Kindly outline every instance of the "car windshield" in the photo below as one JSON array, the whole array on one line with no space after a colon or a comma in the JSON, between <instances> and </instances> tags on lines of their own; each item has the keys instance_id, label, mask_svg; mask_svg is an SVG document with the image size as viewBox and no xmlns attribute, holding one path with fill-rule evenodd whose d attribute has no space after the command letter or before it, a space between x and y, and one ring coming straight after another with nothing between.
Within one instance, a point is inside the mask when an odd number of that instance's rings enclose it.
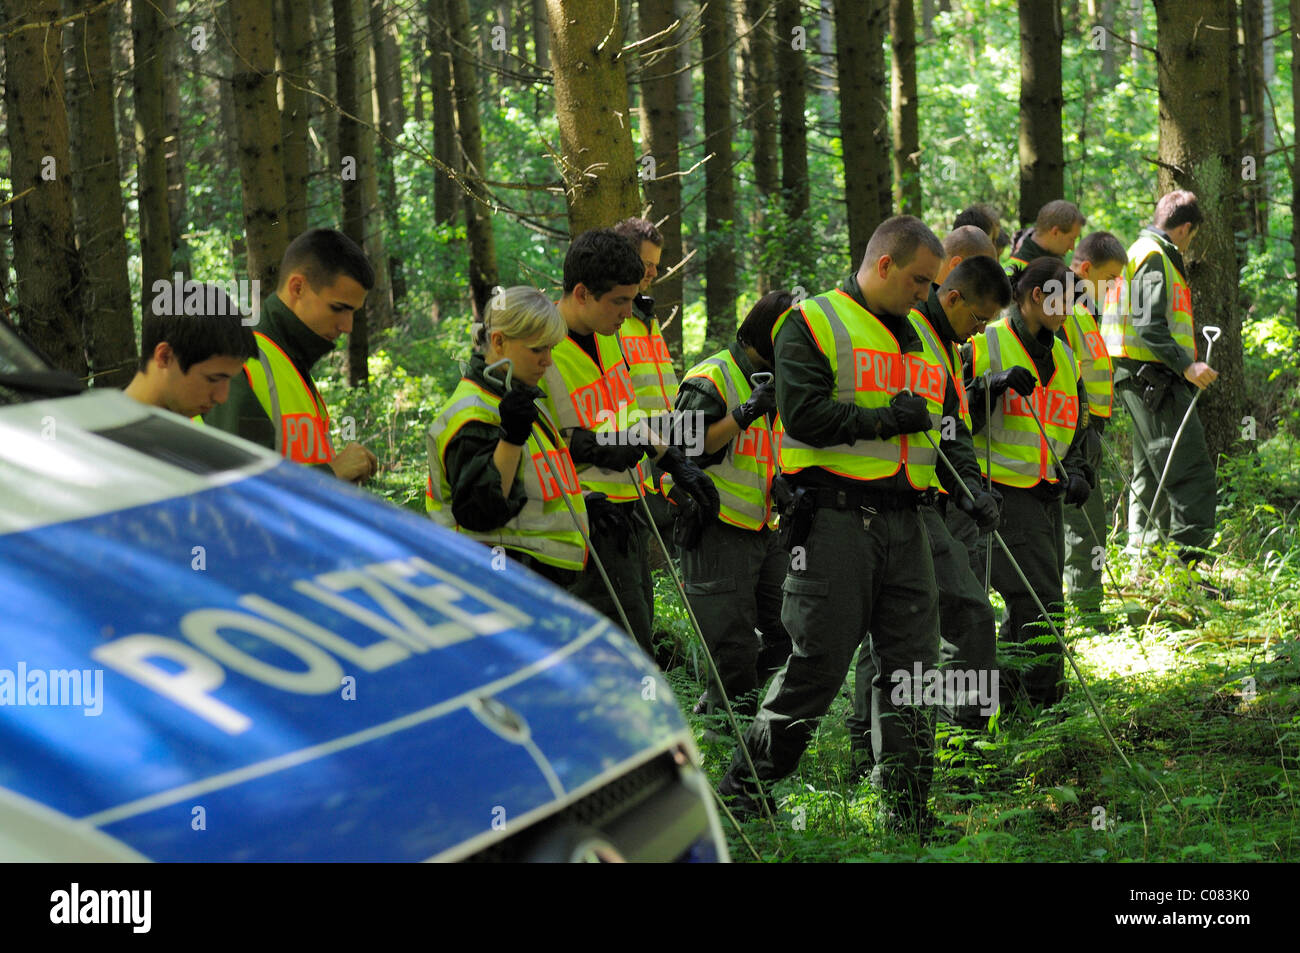
<instances>
[{"instance_id":1,"label":"car windshield","mask_svg":"<svg viewBox=\"0 0 1300 953\"><path fill-rule=\"evenodd\" d=\"M17 336L4 322L0 320L0 373L11 373L43 371L50 369L35 353L25 346Z\"/></svg>"}]
</instances>

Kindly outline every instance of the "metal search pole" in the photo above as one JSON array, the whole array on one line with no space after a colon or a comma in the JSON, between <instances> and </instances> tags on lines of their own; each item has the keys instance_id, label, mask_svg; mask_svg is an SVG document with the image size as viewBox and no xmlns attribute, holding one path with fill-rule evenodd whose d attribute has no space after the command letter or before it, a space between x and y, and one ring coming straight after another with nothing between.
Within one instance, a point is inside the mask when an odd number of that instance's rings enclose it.
<instances>
[{"instance_id":1,"label":"metal search pole","mask_svg":"<svg viewBox=\"0 0 1300 953\"><path fill-rule=\"evenodd\" d=\"M1100 436L1100 442L1108 457L1113 467L1125 484L1131 498L1135 500L1146 516L1150 525L1154 527L1161 540L1168 546L1172 546L1172 542L1155 520L1149 508L1136 492L1129 477L1118 456L1113 450L1104 436Z\"/></svg>"},{"instance_id":2,"label":"metal search pole","mask_svg":"<svg viewBox=\"0 0 1300 953\"><path fill-rule=\"evenodd\" d=\"M986 371L984 377L986 449L986 472L987 492L992 493L992 478L991 455L992 436L991 431L991 394L990 389L991 371ZM991 533L986 546L985 586L986 596L990 593L991 585L991 570L993 539Z\"/></svg>"}]
</instances>

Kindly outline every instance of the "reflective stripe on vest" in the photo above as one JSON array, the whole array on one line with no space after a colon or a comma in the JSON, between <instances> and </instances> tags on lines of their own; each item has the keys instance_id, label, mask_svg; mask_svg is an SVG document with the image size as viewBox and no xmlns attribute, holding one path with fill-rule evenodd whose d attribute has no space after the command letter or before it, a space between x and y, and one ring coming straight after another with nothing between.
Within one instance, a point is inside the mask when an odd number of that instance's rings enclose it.
<instances>
[{"instance_id":1,"label":"reflective stripe on vest","mask_svg":"<svg viewBox=\"0 0 1300 953\"><path fill-rule=\"evenodd\" d=\"M993 406L992 417L981 433L974 435L974 445L982 474L987 478L986 452L991 437L992 478L994 482L1015 487L1031 487L1043 480L1057 482L1051 450L1063 460L1072 442L1079 415L1076 363L1073 354L1064 342L1053 337L1053 376L1046 386L1040 381L1034 362L1012 329L1000 321L972 340L973 372L977 376L1017 366L1027 367L1039 382L1030 398L1023 398L1010 387ZM1043 440L1034 417L1035 411L1050 442L1050 448Z\"/></svg>"},{"instance_id":2,"label":"reflective stripe on vest","mask_svg":"<svg viewBox=\"0 0 1300 953\"><path fill-rule=\"evenodd\" d=\"M1083 301L1077 299L1073 313L1064 325L1069 345L1079 362L1086 390L1090 415L1105 418L1112 416L1113 388L1112 366L1108 350L1092 313Z\"/></svg>"},{"instance_id":3,"label":"reflective stripe on vest","mask_svg":"<svg viewBox=\"0 0 1300 953\"><path fill-rule=\"evenodd\" d=\"M944 392L943 359L922 339L922 352L902 354L896 338L882 323L842 290L805 301L780 317L773 331L774 339L785 319L804 320L829 363L835 383L834 401L875 409L886 407L892 397L906 387L927 400L931 418L930 437L938 444ZM918 490L928 488L934 480L937 456L933 446L920 434L904 435L887 440L858 439L854 443L815 448L793 438L778 419L780 469L791 474L807 467L819 467L842 476L863 481L891 477L903 466L910 484Z\"/></svg>"},{"instance_id":4,"label":"reflective stripe on vest","mask_svg":"<svg viewBox=\"0 0 1300 953\"><path fill-rule=\"evenodd\" d=\"M944 347L940 337L926 318L919 310L913 309L909 316L913 326L927 347L939 359L946 375L945 384L951 380L958 397L959 415L967 430L972 428L969 405L962 375L957 370L960 366L960 359L955 341L949 349ZM947 494L947 490L943 487L936 469L933 485L940 493ZM943 429L941 417L941 433Z\"/></svg>"},{"instance_id":5,"label":"reflective stripe on vest","mask_svg":"<svg viewBox=\"0 0 1300 953\"><path fill-rule=\"evenodd\" d=\"M639 408L648 413L672 411L672 396L678 392L678 382L666 344L656 318L651 318L648 325L634 314L621 325L618 335Z\"/></svg>"},{"instance_id":6,"label":"reflective stripe on vest","mask_svg":"<svg viewBox=\"0 0 1300 953\"><path fill-rule=\"evenodd\" d=\"M561 429L582 428L598 433L614 433L645 417L638 405L616 335L596 334L595 338L601 365L597 365L577 343L567 336L552 350L553 365L547 369L540 385L547 395L543 405ZM620 502L638 499L638 491L631 481L633 474L638 482L645 481L649 468L640 464L628 471L609 470L590 464L582 464L578 470L583 490L590 492L604 492L613 501Z\"/></svg>"},{"instance_id":7,"label":"reflective stripe on vest","mask_svg":"<svg viewBox=\"0 0 1300 953\"><path fill-rule=\"evenodd\" d=\"M774 435L764 414L733 438L727 447L723 459L705 470L717 489L721 504L720 519L741 528L757 531L764 526L774 526L775 520L771 505L771 483L777 471L773 443ZM729 351L723 350L688 371L683 379L704 378L710 381L728 408L733 408L749 398L753 390Z\"/></svg>"},{"instance_id":8,"label":"reflective stripe on vest","mask_svg":"<svg viewBox=\"0 0 1300 953\"><path fill-rule=\"evenodd\" d=\"M259 348L259 358L245 363L244 370L254 394L272 422L276 435L276 450L288 459L305 464L327 463L333 460L334 452L329 435L330 420L327 408L281 348L263 332L254 332Z\"/></svg>"},{"instance_id":9,"label":"reflective stripe on vest","mask_svg":"<svg viewBox=\"0 0 1300 953\"><path fill-rule=\"evenodd\" d=\"M1152 235L1142 234L1128 250L1128 260L1121 276L1108 291L1103 312L1102 336L1110 354L1140 361L1156 362L1160 359L1142 343L1135 325L1134 310L1143 311L1156 295L1144 282L1142 287L1132 287L1134 275L1145 260L1153 254L1161 255L1168 308L1165 315L1149 315L1150 320L1162 320L1167 322L1171 338L1195 360L1196 344L1190 289L1185 279Z\"/></svg>"},{"instance_id":10,"label":"reflective stripe on vest","mask_svg":"<svg viewBox=\"0 0 1300 953\"><path fill-rule=\"evenodd\" d=\"M587 518L580 484L566 445L552 441L546 428L554 424L544 419L545 426L535 424L523 451L515 478L522 481L527 500L518 515L496 531L474 532L458 525L452 512L451 487L445 467L447 447L466 424L477 421L496 426L500 424L499 397L469 379L462 379L448 402L428 430L427 439L429 476L426 488L426 512L435 522L487 544L525 552L545 564L576 571L585 567L587 548L560 493L567 492L585 531Z\"/></svg>"}]
</instances>

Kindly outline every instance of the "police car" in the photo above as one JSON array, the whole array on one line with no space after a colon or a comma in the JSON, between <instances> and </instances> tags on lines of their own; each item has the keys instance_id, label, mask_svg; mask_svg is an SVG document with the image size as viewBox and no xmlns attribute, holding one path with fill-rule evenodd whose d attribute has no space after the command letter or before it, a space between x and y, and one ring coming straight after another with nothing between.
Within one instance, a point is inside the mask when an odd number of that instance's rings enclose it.
<instances>
[{"instance_id":1,"label":"police car","mask_svg":"<svg viewBox=\"0 0 1300 953\"><path fill-rule=\"evenodd\" d=\"M312 861L317 860L727 860L726 846L688 728L662 675L626 635L570 596L480 545L244 441L105 391L74 393L0 322L0 860Z\"/></svg>"}]
</instances>

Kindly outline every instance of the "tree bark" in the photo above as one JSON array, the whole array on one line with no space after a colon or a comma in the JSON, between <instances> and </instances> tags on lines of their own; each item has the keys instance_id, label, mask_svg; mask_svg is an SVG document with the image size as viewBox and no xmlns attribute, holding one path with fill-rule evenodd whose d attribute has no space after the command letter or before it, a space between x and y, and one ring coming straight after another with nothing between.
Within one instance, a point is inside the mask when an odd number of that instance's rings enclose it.
<instances>
[{"instance_id":1,"label":"tree bark","mask_svg":"<svg viewBox=\"0 0 1300 953\"><path fill-rule=\"evenodd\" d=\"M426 6L430 24L431 48L430 53L434 134L434 155L445 167L458 173L462 166L457 145L455 106L451 61L452 55L447 15L447 0L427 0ZM461 194L459 186L450 173L440 167L434 186L434 208L435 222L446 225L458 215Z\"/></svg>"},{"instance_id":2,"label":"tree bark","mask_svg":"<svg viewBox=\"0 0 1300 953\"><path fill-rule=\"evenodd\" d=\"M24 24L54 22L60 15L58 0L31 0L19 14L7 18L4 42L6 126L9 142L13 195L33 190L12 203L13 262L17 280L17 324L55 366L83 378L87 373L81 293L82 271L75 240L71 191L67 115L65 110L61 44L62 31L59 27L20 29Z\"/></svg>"},{"instance_id":3,"label":"tree bark","mask_svg":"<svg viewBox=\"0 0 1300 953\"><path fill-rule=\"evenodd\" d=\"M799 0L775 0L777 23L777 37L774 49L780 100L781 177L786 216L792 220L800 219L809 208L810 192L807 157L806 98L806 70L807 40L806 29L802 23Z\"/></svg>"},{"instance_id":4,"label":"tree bark","mask_svg":"<svg viewBox=\"0 0 1300 953\"><path fill-rule=\"evenodd\" d=\"M1143 51L1138 45L1141 41L1143 32L1144 0L1129 0L1130 29L1129 33L1130 41L1130 53L1131 61L1136 65L1142 62Z\"/></svg>"},{"instance_id":5,"label":"tree bark","mask_svg":"<svg viewBox=\"0 0 1300 953\"><path fill-rule=\"evenodd\" d=\"M647 58L658 53L658 59L642 67L642 141L644 154L654 162L648 167L643 158L640 164L645 173L645 189L650 218L658 223L664 239L660 266L666 271L682 259L681 178L675 174L680 168L676 99L675 57L671 48L680 41L683 30L679 27L641 54ZM651 288L661 325L676 314L664 330L664 338L671 354L682 355L682 326L683 286L682 271L658 282ZM640 31L645 36L652 36L668 29L675 19L672 7L659 0L640 0L639 13Z\"/></svg>"},{"instance_id":6,"label":"tree bark","mask_svg":"<svg viewBox=\"0 0 1300 953\"><path fill-rule=\"evenodd\" d=\"M608 226L640 211L640 199L628 109L628 94L624 62L619 55L624 39L620 22L610 22L610 5L602 0L547 0L555 81L555 96L560 131L562 172L565 179L570 231L575 235L594 227Z\"/></svg>"},{"instance_id":7,"label":"tree bark","mask_svg":"<svg viewBox=\"0 0 1300 953\"><path fill-rule=\"evenodd\" d=\"M382 0L369 0L369 13L371 26L374 75L374 110L378 118L379 142L378 187L386 229L387 267L394 305L404 297L406 289L400 257L395 253L401 244L400 203L394 167L397 139L403 132L405 122L399 53L393 24L394 10Z\"/></svg>"},{"instance_id":8,"label":"tree bark","mask_svg":"<svg viewBox=\"0 0 1300 953\"><path fill-rule=\"evenodd\" d=\"M1244 88L1245 139L1241 157L1253 159L1255 179L1243 181L1246 202L1248 235L1259 244L1267 233L1268 194L1266 182L1264 133L1266 109L1264 81L1263 0L1241 0L1242 50L1242 77Z\"/></svg>"},{"instance_id":9,"label":"tree bark","mask_svg":"<svg viewBox=\"0 0 1300 953\"><path fill-rule=\"evenodd\" d=\"M1063 140L1062 135L1062 24L1059 0L1018 0L1021 78L1019 144L1020 172L1020 193L1019 214L1022 225L1030 225L1047 202L1065 197Z\"/></svg>"},{"instance_id":10,"label":"tree bark","mask_svg":"<svg viewBox=\"0 0 1300 953\"><path fill-rule=\"evenodd\" d=\"M1232 232L1232 194L1238 175L1231 163L1232 145L1229 140L1228 101L1227 65L1230 53L1227 6L1219 0L1154 0L1157 21L1160 157L1158 180L1160 194L1179 187L1195 191L1205 217L1186 259L1196 326L1219 325L1223 335L1213 351L1213 364L1220 376L1199 405L1213 461L1240 439L1240 418L1246 405L1238 293L1238 267ZM1204 340L1197 340L1198 354L1204 356Z\"/></svg>"},{"instance_id":11,"label":"tree bark","mask_svg":"<svg viewBox=\"0 0 1300 953\"><path fill-rule=\"evenodd\" d=\"M276 104L274 73L273 22L271 0L232 0L230 5L231 37L234 51L232 85L239 152L241 189L248 254L248 274L261 282L265 294L276 288L279 264L287 244L285 180L281 144L280 116Z\"/></svg>"},{"instance_id":12,"label":"tree bark","mask_svg":"<svg viewBox=\"0 0 1300 953\"><path fill-rule=\"evenodd\" d=\"M360 168L363 154L361 92L358 80L358 61L365 53L364 46L359 49L353 0L332 0L335 37L335 86L340 112L338 118L339 151L341 160L340 179L343 215L341 231L364 249L366 240L364 177ZM353 326L349 335L347 369L351 387L368 387L368 306L354 312Z\"/></svg>"},{"instance_id":13,"label":"tree bark","mask_svg":"<svg viewBox=\"0 0 1300 953\"><path fill-rule=\"evenodd\" d=\"M543 69L549 69L550 65L549 47L550 29L547 16L545 0L531 0L535 57L536 64Z\"/></svg>"},{"instance_id":14,"label":"tree bark","mask_svg":"<svg viewBox=\"0 0 1300 953\"><path fill-rule=\"evenodd\" d=\"M87 325L87 348L95 386L124 387L133 379L138 352L132 318L132 302L124 228L124 207L118 161L108 9L95 9L98 0L75 0L70 12L87 15L69 23L67 98L71 131L72 189L78 239L84 271L83 307Z\"/></svg>"},{"instance_id":15,"label":"tree bark","mask_svg":"<svg viewBox=\"0 0 1300 953\"><path fill-rule=\"evenodd\" d=\"M1115 0L1088 0L1088 9L1091 25L1103 27L1107 32L1103 35L1101 52L1101 75L1108 81L1113 81L1116 77L1115 39L1111 34L1114 30L1115 25L1114 6Z\"/></svg>"},{"instance_id":16,"label":"tree bark","mask_svg":"<svg viewBox=\"0 0 1300 953\"><path fill-rule=\"evenodd\" d=\"M317 190L320 196L311 204L332 208L335 200L333 185L340 173L341 159L339 144L339 118L337 86L337 66L335 58L328 53L332 46L328 46L315 58L317 87L328 99L327 103L313 97L321 134L318 139L323 141L324 147L321 163L325 173L318 178L322 186ZM328 36L330 44L335 43L332 0L312 0L316 32L312 35L323 39Z\"/></svg>"},{"instance_id":17,"label":"tree bark","mask_svg":"<svg viewBox=\"0 0 1300 953\"><path fill-rule=\"evenodd\" d=\"M353 10L357 49L355 57L360 126L358 133L357 173L362 189L365 242L361 243L375 271L376 281L366 298L367 334L391 327L394 319L393 294L386 250L385 211L380 199L376 135L376 84L373 63L375 38L370 28L369 11L371 0L354 0Z\"/></svg>"},{"instance_id":18,"label":"tree bark","mask_svg":"<svg viewBox=\"0 0 1300 953\"><path fill-rule=\"evenodd\" d=\"M487 176L480 123L478 78L475 64L466 51L471 48L468 0L447 0L460 150L464 163L464 179L472 195L463 196L470 258L470 288L473 311L476 320L482 315L491 292L498 279L496 254L490 207L486 203L483 180Z\"/></svg>"},{"instance_id":19,"label":"tree bark","mask_svg":"<svg viewBox=\"0 0 1300 953\"><path fill-rule=\"evenodd\" d=\"M732 17L728 0L710 0L702 14L701 35L703 52L705 152L713 155L705 166L706 244L705 276L706 294L706 353L726 345L736 329L736 266L734 225L735 217L735 186L732 144L734 133L731 127L732 60L729 54Z\"/></svg>"},{"instance_id":20,"label":"tree bark","mask_svg":"<svg viewBox=\"0 0 1300 953\"><path fill-rule=\"evenodd\" d=\"M1296 174L1300 166L1295 145L1300 138L1293 133L1293 139L1291 155L1292 205L1292 229L1293 263L1296 275L1300 277L1300 215L1295 214L1295 210L1300 208L1300 174ZM1290 40L1292 59L1292 64L1300 63L1300 0L1290 0L1289 6L1290 18ZM1295 82L1294 76L1291 84L1293 116L1300 116L1300 82ZM1293 320L1300 326L1300 279L1295 284L1295 312Z\"/></svg>"},{"instance_id":21,"label":"tree bark","mask_svg":"<svg viewBox=\"0 0 1300 953\"><path fill-rule=\"evenodd\" d=\"M749 53L751 100L749 104L750 122L753 138L752 161L759 200L756 204L756 227L765 248L770 230L770 220L778 208L780 181L780 161L777 142L778 120L774 51L775 41L774 19L769 12L771 0L745 0L745 21L749 29ZM765 294L773 288L778 279L769 255L761 254L758 261L759 295Z\"/></svg>"},{"instance_id":22,"label":"tree bark","mask_svg":"<svg viewBox=\"0 0 1300 953\"><path fill-rule=\"evenodd\" d=\"M883 49L885 28L888 14L887 0L836 0L835 4L841 135L843 155L850 261L855 266L863 259L868 240L877 226L890 215L890 153Z\"/></svg>"},{"instance_id":23,"label":"tree bark","mask_svg":"<svg viewBox=\"0 0 1300 953\"><path fill-rule=\"evenodd\" d=\"M185 173L186 166L181 129L181 103L179 87L181 44L174 26L177 21L177 0L156 0L161 10L163 21L163 34L161 41L163 52L163 90L165 135L164 143L167 184L167 198L173 269L188 276L190 272L189 254L184 237L187 224Z\"/></svg>"},{"instance_id":24,"label":"tree bark","mask_svg":"<svg viewBox=\"0 0 1300 953\"><path fill-rule=\"evenodd\" d=\"M297 0L277 0L276 43L279 68L279 96L286 206L286 229L290 240L307 230L308 211L309 153L309 108L305 89L310 81L306 73L306 64L313 54L312 44L313 34L310 28L310 10L302 7Z\"/></svg>"},{"instance_id":25,"label":"tree bark","mask_svg":"<svg viewBox=\"0 0 1300 953\"><path fill-rule=\"evenodd\" d=\"M142 283L142 315L153 297L148 292L158 280L172 280L172 245L165 144L166 126L164 94L166 50L164 28L159 6L146 2L135 2L131 9L134 62L133 74Z\"/></svg>"},{"instance_id":26,"label":"tree bark","mask_svg":"<svg viewBox=\"0 0 1300 953\"><path fill-rule=\"evenodd\" d=\"M921 216L922 204L915 43L915 20L913 0L889 0L889 14L892 57L893 174L895 193L895 206L901 214Z\"/></svg>"}]
</instances>

